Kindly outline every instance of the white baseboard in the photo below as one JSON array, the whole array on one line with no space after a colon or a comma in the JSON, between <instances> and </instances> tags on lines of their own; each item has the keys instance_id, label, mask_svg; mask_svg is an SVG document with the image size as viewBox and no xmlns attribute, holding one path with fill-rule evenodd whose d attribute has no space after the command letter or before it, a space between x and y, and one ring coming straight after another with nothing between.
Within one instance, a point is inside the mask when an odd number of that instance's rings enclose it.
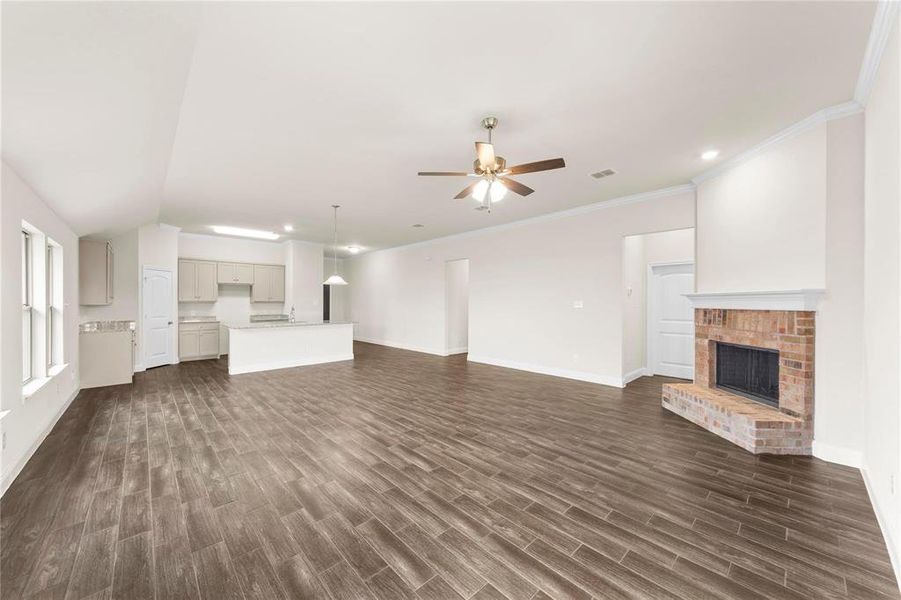
<instances>
[{"instance_id":1,"label":"white baseboard","mask_svg":"<svg viewBox=\"0 0 901 600\"><path fill-rule=\"evenodd\" d=\"M468 361L519 370L600 384L619 388L623 387L622 378L618 377L601 375L588 372L523 363L478 355L474 355L470 353L468 357Z\"/></svg>"},{"instance_id":2,"label":"white baseboard","mask_svg":"<svg viewBox=\"0 0 901 600\"><path fill-rule=\"evenodd\" d=\"M812 455L815 457L825 461L860 469L862 466L862 452L842 447L827 444L814 440L812 444Z\"/></svg>"},{"instance_id":3,"label":"white baseboard","mask_svg":"<svg viewBox=\"0 0 901 600\"><path fill-rule=\"evenodd\" d=\"M368 343L395 348L417 352L425 353L440 356L447 356L448 352L444 350L440 350L390 341L364 337L359 336L355 336L353 340Z\"/></svg>"},{"instance_id":4,"label":"white baseboard","mask_svg":"<svg viewBox=\"0 0 901 600\"><path fill-rule=\"evenodd\" d=\"M641 377L650 375L649 370L645 367L641 367L623 375L622 380L622 385L619 387L624 387L629 383Z\"/></svg>"},{"instance_id":5,"label":"white baseboard","mask_svg":"<svg viewBox=\"0 0 901 600\"><path fill-rule=\"evenodd\" d=\"M232 368L234 367L229 363L229 375L233 375L279 369L289 368L334 362L353 360L354 356L353 353L336 355L311 357L301 359L250 364Z\"/></svg>"},{"instance_id":6,"label":"white baseboard","mask_svg":"<svg viewBox=\"0 0 901 600\"><path fill-rule=\"evenodd\" d=\"M67 400L63 404L46 428L25 454L19 459L10 472L5 475L0 483L0 497L2 497L12 483L20 473L24 467L55 426L61 417L69 407L81 390L80 386L75 389Z\"/></svg>"},{"instance_id":7,"label":"white baseboard","mask_svg":"<svg viewBox=\"0 0 901 600\"><path fill-rule=\"evenodd\" d=\"M463 354L468 352L468 347L457 347L459 348L455 348L449 349L447 350L446 354L449 355Z\"/></svg>"},{"instance_id":8,"label":"white baseboard","mask_svg":"<svg viewBox=\"0 0 901 600\"><path fill-rule=\"evenodd\" d=\"M898 549L895 544L895 538L888 526L887 521L873 491L873 486L869 476L866 466L860 468L867 492L885 542L896 579L897 584L901 591L901 562Z\"/></svg>"}]
</instances>

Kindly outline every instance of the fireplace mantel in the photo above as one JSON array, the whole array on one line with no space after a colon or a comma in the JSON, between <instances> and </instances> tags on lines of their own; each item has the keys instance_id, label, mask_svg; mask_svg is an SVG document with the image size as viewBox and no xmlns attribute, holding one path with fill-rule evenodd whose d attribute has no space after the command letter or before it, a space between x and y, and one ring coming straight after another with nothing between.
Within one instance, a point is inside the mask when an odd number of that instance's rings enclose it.
<instances>
[{"instance_id":1,"label":"fireplace mantel","mask_svg":"<svg viewBox=\"0 0 901 600\"><path fill-rule=\"evenodd\" d=\"M810 311L816 310L819 301L825 293L825 289L802 289L796 290L697 293L685 295L695 308L746 310Z\"/></svg>"}]
</instances>

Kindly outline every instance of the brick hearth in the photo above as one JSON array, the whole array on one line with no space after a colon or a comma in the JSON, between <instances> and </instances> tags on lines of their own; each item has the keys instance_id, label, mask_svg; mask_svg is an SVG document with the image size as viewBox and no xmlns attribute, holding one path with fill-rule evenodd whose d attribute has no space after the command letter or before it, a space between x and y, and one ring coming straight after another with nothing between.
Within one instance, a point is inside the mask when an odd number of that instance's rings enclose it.
<instances>
[{"instance_id":1,"label":"brick hearth","mask_svg":"<svg viewBox=\"0 0 901 600\"><path fill-rule=\"evenodd\" d=\"M812 311L733 310L728 309L695 309L695 381L691 384L668 384L663 386L663 406L672 411L754 453L810 454L813 434L814 396L813 392L815 319ZM779 408L774 408L715 387L717 341L779 351Z\"/></svg>"}]
</instances>

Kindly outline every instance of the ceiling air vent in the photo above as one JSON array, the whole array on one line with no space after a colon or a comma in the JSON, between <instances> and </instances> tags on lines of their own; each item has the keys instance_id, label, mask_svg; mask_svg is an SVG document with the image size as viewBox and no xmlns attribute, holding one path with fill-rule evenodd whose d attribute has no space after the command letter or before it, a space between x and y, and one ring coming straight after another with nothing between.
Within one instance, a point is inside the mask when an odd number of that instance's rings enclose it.
<instances>
[{"instance_id":1,"label":"ceiling air vent","mask_svg":"<svg viewBox=\"0 0 901 600\"><path fill-rule=\"evenodd\" d=\"M592 174L590 176L596 179L600 179L614 175L617 172L612 169L606 169Z\"/></svg>"}]
</instances>

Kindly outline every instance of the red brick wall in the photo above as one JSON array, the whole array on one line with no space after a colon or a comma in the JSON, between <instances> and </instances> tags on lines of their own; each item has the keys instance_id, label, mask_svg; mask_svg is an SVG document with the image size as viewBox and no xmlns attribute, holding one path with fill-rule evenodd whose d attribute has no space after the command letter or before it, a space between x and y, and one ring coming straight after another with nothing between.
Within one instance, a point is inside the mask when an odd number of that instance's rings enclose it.
<instances>
[{"instance_id":1,"label":"red brick wall","mask_svg":"<svg viewBox=\"0 0 901 600\"><path fill-rule=\"evenodd\" d=\"M725 309L695 309L695 384L707 387L715 387L715 342L724 342L777 350L781 353L779 359L780 372L779 395L780 411L812 421L813 411L815 313L811 311L733 310Z\"/></svg>"}]
</instances>

